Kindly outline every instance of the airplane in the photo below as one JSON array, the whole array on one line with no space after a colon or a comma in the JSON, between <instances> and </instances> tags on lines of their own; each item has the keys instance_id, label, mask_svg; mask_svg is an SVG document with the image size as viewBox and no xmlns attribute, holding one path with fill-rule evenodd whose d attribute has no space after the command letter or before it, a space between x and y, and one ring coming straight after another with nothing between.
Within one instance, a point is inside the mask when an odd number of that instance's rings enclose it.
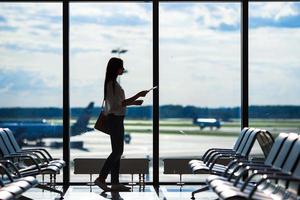
<instances>
[{"instance_id":1,"label":"airplane","mask_svg":"<svg viewBox=\"0 0 300 200\"><path fill-rule=\"evenodd\" d=\"M193 118L193 124L199 126L201 130L205 128L205 127L209 127L212 131L213 127L216 127L216 129L222 128L221 127L222 124L221 124L220 120L219 120L215 118L195 118L197 117Z\"/></svg>"},{"instance_id":2,"label":"airplane","mask_svg":"<svg viewBox=\"0 0 300 200\"><path fill-rule=\"evenodd\" d=\"M26 145L27 141L35 141L39 146L44 144L42 140L44 138L61 138L62 140L63 134L63 125L53 124L54 123L49 123L44 119L40 120L35 120L21 121L15 121L9 120L11 121L0 122L0 127L5 128L9 128L14 134L17 140L20 145ZM70 136L74 136L82 134L86 132L94 130L93 128L89 128L88 125L94 105L94 102L90 102L88 106L84 109L82 113L74 124L70 128Z\"/></svg>"},{"instance_id":3,"label":"airplane","mask_svg":"<svg viewBox=\"0 0 300 200\"><path fill-rule=\"evenodd\" d=\"M9 128L14 134L18 143L22 146L27 145L29 141L34 141L38 145L44 146L43 138L58 138L63 139L63 125L53 124L54 123L49 123L44 119L41 120L15 121L11 120L3 122L0 121L0 127L5 128ZM70 136L74 136L83 134L90 131L94 131L94 128L88 127L89 121L91 117L94 106L94 102L90 102L89 104L83 111L77 120L70 128ZM76 148L83 149L83 142L71 142L71 147ZM125 143L129 144L131 140L131 135L125 131L124 139ZM63 147L61 142L52 142L49 147L58 148Z\"/></svg>"}]
</instances>

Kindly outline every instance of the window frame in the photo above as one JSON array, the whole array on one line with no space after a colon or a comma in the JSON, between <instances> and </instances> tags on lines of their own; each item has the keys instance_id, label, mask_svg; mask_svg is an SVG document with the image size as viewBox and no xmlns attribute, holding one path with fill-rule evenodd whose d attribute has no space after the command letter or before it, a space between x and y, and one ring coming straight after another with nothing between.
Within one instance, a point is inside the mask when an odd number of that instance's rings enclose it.
<instances>
[{"instance_id":1,"label":"window frame","mask_svg":"<svg viewBox=\"0 0 300 200\"><path fill-rule=\"evenodd\" d=\"M64 132L63 139L63 158L66 163L66 165L63 170L63 183L58 183L63 185L64 191L66 191L70 185L81 185L84 183L70 182L70 136L69 132L70 128L70 96L69 57L69 3L76 2L86 2L83 0L47 0L49 1L33 0L29 1L23 0L5 0L1 2L16 3L40 3L51 2L62 3L62 11L63 16L62 20L63 30L63 106L63 128ZM153 119L152 117L153 125L153 182L147 182L147 184L152 184L156 189L160 185L171 184L175 185L175 182L160 182L159 179L159 2L169 2L186 3L186 1L180 0L175 0L171 1L167 0L154 0L150 1L136 0L127 0L122 2L152 2L153 21L152 19L153 35L153 85L157 85L158 89L153 91ZM248 112L249 102L248 98L249 92L249 73L248 68L249 64L248 53L248 43L249 38L248 31L249 27L248 26L249 17L248 16L249 2L254 2L260 0L222 0L224 1L216 0L191 0L188 2L216 2L214 3L235 2L241 4L241 81L241 129L249 124ZM90 0L87 2L103 2L118 3L122 1L102 0ZM267 0L263 2L273 2L271 1Z\"/></svg>"}]
</instances>

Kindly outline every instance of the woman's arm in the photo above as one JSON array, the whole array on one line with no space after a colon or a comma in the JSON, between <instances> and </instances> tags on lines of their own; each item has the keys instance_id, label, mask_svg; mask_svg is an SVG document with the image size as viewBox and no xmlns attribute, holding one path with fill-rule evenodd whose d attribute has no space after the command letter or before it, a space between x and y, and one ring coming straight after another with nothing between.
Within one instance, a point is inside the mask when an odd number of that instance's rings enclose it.
<instances>
[{"instance_id":1,"label":"woman's arm","mask_svg":"<svg viewBox=\"0 0 300 200\"><path fill-rule=\"evenodd\" d=\"M138 93L130 98L126 99L122 101L122 106L125 107L123 106L137 105L141 105L143 102L143 100L136 100L140 97L145 97L148 92L150 91L146 90L143 90L145 91L142 91Z\"/></svg>"},{"instance_id":2,"label":"woman's arm","mask_svg":"<svg viewBox=\"0 0 300 200\"><path fill-rule=\"evenodd\" d=\"M134 101L130 104L127 106L134 105L142 105L143 101L144 100L136 100Z\"/></svg>"}]
</instances>

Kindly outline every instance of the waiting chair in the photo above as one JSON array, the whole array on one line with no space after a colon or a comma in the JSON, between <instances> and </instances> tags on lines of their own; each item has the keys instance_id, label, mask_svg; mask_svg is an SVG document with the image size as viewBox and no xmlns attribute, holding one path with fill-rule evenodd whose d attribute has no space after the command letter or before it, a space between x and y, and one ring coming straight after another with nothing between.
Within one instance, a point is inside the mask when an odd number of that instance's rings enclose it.
<instances>
[{"instance_id":1,"label":"waiting chair","mask_svg":"<svg viewBox=\"0 0 300 200\"><path fill-rule=\"evenodd\" d=\"M207 178L207 182L211 189L212 189L218 194L221 199L270 199L270 195L274 193L278 192L278 187L285 188L286 183L281 181L271 187L269 183L261 187L265 189L264 194L260 191L255 193L257 186L261 184L252 184L253 178L259 174L267 174L272 175L276 174L281 175L283 174L288 175L294 172L295 166L299 162L300 154L300 140L297 134L289 134L289 137L286 137L286 134L280 134L276 139L273 147L266 161L265 165L258 165L256 164L252 165L249 162L249 166L244 166L246 171L250 170L256 170L243 182L240 178L240 176L234 179L234 182L227 178L219 176L212 175ZM283 199L286 194L282 190L281 193L276 195L276 198ZM275 153L277 155L276 158L273 162L272 160ZM277 153L275 149L280 152ZM269 166L271 162L273 165ZM282 148L280 146L283 144Z\"/></svg>"},{"instance_id":2,"label":"waiting chair","mask_svg":"<svg viewBox=\"0 0 300 200\"><path fill-rule=\"evenodd\" d=\"M261 137L264 137L264 135L270 135L270 133L264 130L251 128L244 133L245 134L236 152L229 152L219 153L212 156L211 157L206 163L200 162L202 161L193 160L189 163L194 173L199 173L203 174L204 173L221 175L227 170L226 166L219 164L217 164L217 161L221 158L227 158L232 160L237 159L244 159L242 160L248 159L248 155L249 155L251 150L258 135L261 135ZM209 189L208 185L205 186L192 192L192 195L191 199L194 199L195 194Z\"/></svg>"},{"instance_id":3,"label":"waiting chair","mask_svg":"<svg viewBox=\"0 0 300 200\"><path fill-rule=\"evenodd\" d=\"M15 179L11 176L7 168L0 164L0 168L2 177L0 180L0 199L3 200L7 200L16 199L24 196L22 194L31 188L37 186L38 182L37 181L34 177L27 177Z\"/></svg>"},{"instance_id":4,"label":"waiting chair","mask_svg":"<svg viewBox=\"0 0 300 200\"><path fill-rule=\"evenodd\" d=\"M61 168L55 165L49 164L50 165L45 165L37 155L32 152L20 153L14 152L11 145L6 141L8 140L3 140L3 137L0 137L0 153L2 156L1 160L8 160L12 162L14 164L16 164L15 167L11 168L13 171L23 177L32 176L42 175L43 176L46 174L50 174L50 177L54 176L59 173ZM54 192L59 193L62 198L63 192L61 191L43 184L38 184L36 187L46 190ZM23 164L24 159L29 159L33 164L29 166L25 164ZM0 129L0 136L6 135L6 133L2 130L4 129ZM52 182L52 177L51 180Z\"/></svg>"},{"instance_id":5,"label":"waiting chair","mask_svg":"<svg viewBox=\"0 0 300 200\"><path fill-rule=\"evenodd\" d=\"M10 148L14 148L12 149L17 153L30 153L32 152L36 154L40 155L44 163L45 161L45 165L54 165L60 168L62 168L65 166L65 162L62 160L57 159L53 159L51 155L46 149L42 148L31 148L21 149L14 136L10 129L6 128L3 128L5 134L7 135L3 134L4 140L5 138L6 143L11 143Z\"/></svg>"}]
</instances>

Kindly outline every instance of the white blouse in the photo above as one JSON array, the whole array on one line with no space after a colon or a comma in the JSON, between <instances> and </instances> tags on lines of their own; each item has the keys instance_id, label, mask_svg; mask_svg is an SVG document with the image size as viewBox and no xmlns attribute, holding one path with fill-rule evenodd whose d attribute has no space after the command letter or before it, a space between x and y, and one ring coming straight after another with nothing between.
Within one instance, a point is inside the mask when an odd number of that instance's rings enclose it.
<instances>
[{"instance_id":1,"label":"white blouse","mask_svg":"<svg viewBox=\"0 0 300 200\"><path fill-rule=\"evenodd\" d=\"M113 91L113 82L111 81L110 80L107 84L107 88L106 93L107 91L105 102L105 107L104 109L106 114L112 114L120 116L125 116L126 112L126 106L122 106L122 101L125 100L125 93L124 91L118 82L115 83L115 88Z\"/></svg>"}]
</instances>

